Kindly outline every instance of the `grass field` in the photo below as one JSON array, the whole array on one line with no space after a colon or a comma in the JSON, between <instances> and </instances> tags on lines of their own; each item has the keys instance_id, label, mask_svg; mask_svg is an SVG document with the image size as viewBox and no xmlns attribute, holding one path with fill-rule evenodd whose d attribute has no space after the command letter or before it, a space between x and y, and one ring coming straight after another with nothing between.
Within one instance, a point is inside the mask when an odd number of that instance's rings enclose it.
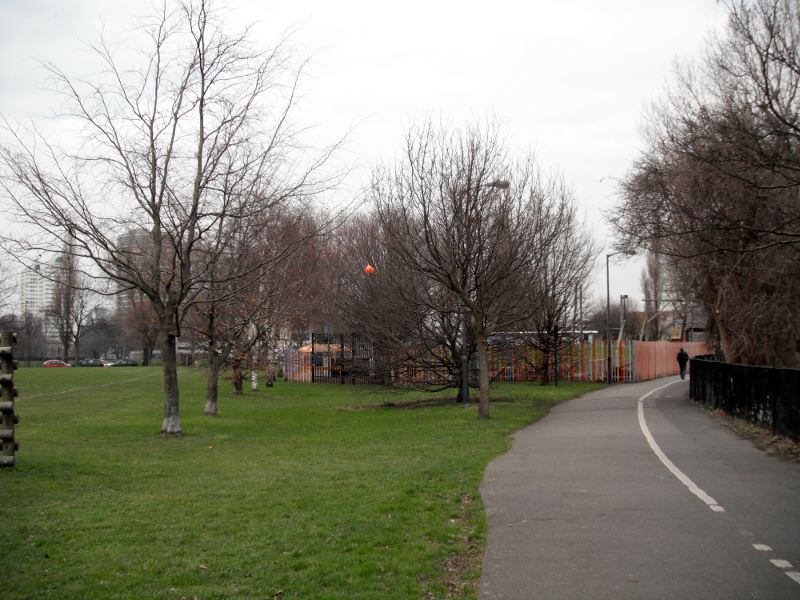
<instances>
[{"instance_id":1,"label":"grass field","mask_svg":"<svg viewBox=\"0 0 800 600\"><path fill-rule=\"evenodd\" d=\"M162 407L160 369L139 367L132 369L20 369L14 378L20 389L17 468L0 470L0 565L1 598L261 599L402 598L474 597L486 525L477 489L487 463L509 446L509 433L541 417L556 401L592 389L588 384L551 387L523 384L497 384L493 389L492 419L479 421L474 407L447 405L411 409L385 408L381 404L431 396L356 386L287 384L235 398L223 384L218 418L203 417L204 374L200 371L181 370L183 437L159 437Z\"/></svg>"}]
</instances>

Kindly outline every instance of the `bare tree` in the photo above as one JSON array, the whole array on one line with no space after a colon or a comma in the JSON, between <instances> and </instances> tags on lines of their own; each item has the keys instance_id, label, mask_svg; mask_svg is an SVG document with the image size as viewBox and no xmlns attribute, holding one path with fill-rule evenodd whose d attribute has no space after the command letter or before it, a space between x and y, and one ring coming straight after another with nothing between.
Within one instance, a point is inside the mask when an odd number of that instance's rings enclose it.
<instances>
[{"instance_id":1,"label":"bare tree","mask_svg":"<svg viewBox=\"0 0 800 600\"><path fill-rule=\"evenodd\" d=\"M582 325L578 328L578 297L584 294L597 254L596 245L579 219L571 190L559 178L550 188L550 194L554 199L554 209L549 217L547 240L540 248L540 262L536 271L535 288L527 292L532 304L532 317L526 321L524 338L542 352L541 379L543 385L549 383L550 369L550 358L553 354L579 338Z\"/></svg>"},{"instance_id":2,"label":"bare tree","mask_svg":"<svg viewBox=\"0 0 800 600\"><path fill-rule=\"evenodd\" d=\"M727 35L711 42L701 64L682 68L672 92L649 116L647 146L622 184L623 201L610 219L621 235L621 247L649 249L671 258L667 263L672 279L681 282L682 300L694 298L706 309L725 356L732 361L790 367L800 363L797 345L800 335L797 296L800 290L800 206L797 202L800 174L800 5L790 0L730 0Z\"/></svg>"},{"instance_id":3,"label":"bare tree","mask_svg":"<svg viewBox=\"0 0 800 600\"><path fill-rule=\"evenodd\" d=\"M649 340L661 340L660 316L662 312L665 288L665 275L663 263L665 259L658 252L648 252L646 256L646 263L641 275L641 285L644 296L644 322L640 338L646 335Z\"/></svg>"},{"instance_id":4,"label":"bare tree","mask_svg":"<svg viewBox=\"0 0 800 600\"><path fill-rule=\"evenodd\" d=\"M6 282L6 284L0 287L0 315L6 314L9 310L12 298L14 294L15 286L9 284L15 275L11 267L10 261L0 257L0 281Z\"/></svg>"},{"instance_id":5,"label":"bare tree","mask_svg":"<svg viewBox=\"0 0 800 600\"><path fill-rule=\"evenodd\" d=\"M121 328L129 342L129 346L138 349L142 352L142 365L149 365L155 348L157 347L160 335L158 316L153 309L151 301L138 290L129 290L128 294L129 300L129 306L120 310L118 317L121 324Z\"/></svg>"},{"instance_id":6,"label":"bare tree","mask_svg":"<svg viewBox=\"0 0 800 600\"><path fill-rule=\"evenodd\" d=\"M121 334L117 320L113 318L113 314L101 308L95 313L91 329L87 331L81 342L81 348L87 357L99 357L105 354L110 354L112 359L124 358L124 353L120 343Z\"/></svg>"},{"instance_id":7,"label":"bare tree","mask_svg":"<svg viewBox=\"0 0 800 600\"><path fill-rule=\"evenodd\" d=\"M71 353L76 363L80 360L80 347L83 337L94 327L97 308L97 296L90 289L73 253L68 250L56 258L51 274L54 290L52 300L46 312L46 319L58 336L61 346L62 360L69 361Z\"/></svg>"},{"instance_id":8,"label":"bare tree","mask_svg":"<svg viewBox=\"0 0 800 600\"><path fill-rule=\"evenodd\" d=\"M494 126L450 132L427 123L407 134L404 158L390 171L377 171L369 194L394 252L437 293L450 298L467 319L469 333L477 348L480 388L479 417L489 417L489 374L487 339L494 332L508 329L531 316L534 307L527 293L535 288L538 270L555 234L554 216L561 211L564 198L554 193L554 183L541 176L530 158L520 163L511 160Z\"/></svg>"},{"instance_id":9,"label":"bare tree","mask_svg":"<svg viewBox=\"0 0 800 600\"><path fill-rule=\"evenodd\" d=\"M218 410L218 377L223 366L231 357L240 363L272 335L281 322L289 318L291 308L296 310L291 299L301 294L308 270L297 269L294 260L304 260L306 251L317 244L318 224L306 211L291 211L282 207L280 214L264 214L249 222L240 222L239 232L227 246L229 251L217 262L188 326L197 334L208 354L208 371L207 396L204 411L206 415L215 416ZM225 274L238 271L242 273L236 280ZM253 269L241 269L250 263Z\"/></svg>"},{"instance_id":10,"label":"bare tree","mask_svg":"<svg viewBox=\"0 0 800 600\"><path fill-rule=\"evenodd\" d=\"M80 126L77 147L61 150L40 134L29 141L7 124L17 146L0 149L3 189L16 205L17 219L47 232L51 238L16 240L19 250L52 249L52 237L118 284L120 290L137 289L149 299L158 320L164 364L164 416L162 434L181 434L176 344L184 318L212 279L216 287L255 269L251 262L226 274L223 281L212 278L215 262L227 252L228 234L237 223L281 204L306 201L331 183L322 172L332 149L325 150L316 157L305 151L301 161L293 150L303 150L289 121L301 69L293 69L291 54L283 41L266 54L252 47L250 31L231 34L225 30L221 13L212 8L210 0L190 0L153 16L140 30L146 48L142 64L122 65L104 40L94 50L105 70L93 81L77 81L51 63L45 65L65 97L69 111L65 116ZM134 244L123 238L131 233L142 233Z\"/></svg>"},{"instance_id":11,"label":"bare tree","mask_svg":"<svg viewBox=\"0 0 800 600\"><path fill-rule=\"evenodd\" d=\"M434 389L457 387L461 391L461 361L463 353L474 354L474 344L463 334L464 312L453 298L410 267L392 243L377 214L373 213L354 218L340 230L336 240L334 301L344 330L355 332L370 343L374 351L372 376L389 382L393 374L410 365L434 375L421 381L409 380L405 384ZM376 270L367 274L364 270L368 265Z\"/></svg>"},{"instance_id":12,"label":"bare tree","mask_svg":"<svg viewBox=\"0 0 800 600\"><path fill-rule=\"evenodd\" d=\"M32 359L45 357L47 346L44 329L43 319L30 312L26 312L21 315L7 314L0 316L0 329L8 330L16 332L18 337L16 353L30 367Z\"/></svg>"},{"instance_id":13,"label":"bare tree","mask_svg":"<svg viewBox=\"0 0 800 600\"><path fill-rule=\"evenodd\" d=\"M32 358L44 358L47 347L47 340L45 334L44 322L41 318L29 312L25 312L22 317L19 329L19 349L21 355L30 367Z\"/></svg>"},{"instance_id":14,"label":"bare tree","mask_svg":"<svg viewBox=\"0 0 800 600\"><path fill-rule=\"evenodd\" d=\"M642 321L641 317L637 315L639 308L636 302L628 298L623 309L619 301L612 301L609 306L608 316L612 339L636 338L640 336ZM590 330L598 332L605 338L606 324L606 301L604 297L601 301L594 301L587 314L586 327ZM620 334L620 322L624 326Z\"/></svg>"}]
</instances>

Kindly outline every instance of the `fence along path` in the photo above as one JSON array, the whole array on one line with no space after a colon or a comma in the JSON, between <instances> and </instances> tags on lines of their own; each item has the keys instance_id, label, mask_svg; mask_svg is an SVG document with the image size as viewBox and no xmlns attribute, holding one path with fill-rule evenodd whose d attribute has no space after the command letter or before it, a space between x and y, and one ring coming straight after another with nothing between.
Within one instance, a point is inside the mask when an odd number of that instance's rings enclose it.
<instances>
[{"instance_id":1,"label":"fence along path","mask_svg":"<svg viewBox=\"0 0 800 600\"><path fill-rule=\"evenodd\" d=\"M679 374L679 369L676 356L682 346L690 357L707 353L708 349L704 342L648 342L623 340L618 345L615 341L611 346L611 378L613 382L639 382ZM514 381L539 381L545 373L545 363L548 377L552 379L555 374L555 356L552 352L547 362L542 352L529 345L490 348L490 373L493 380ZM604 340L570 344L560 349L558 359L560 381L607 382L608 355ZM308 347L289 349L285 352L283 369L284 380L293 382L336 381L334 372L326 373L325 369L331 364L335 365L335 352L330 358L323 352L316 352L316 359ZM397 384L421 385L438 382L442 379L435 369L428 369L412 364L406 364L393 370L391 380Z\"/></svg>"},{"instance_id":2,"label":"fence along path","mask_svg":"<svg viewBox=\"0 0 800 600\"><path fill-rule=\"evenodd\" d=\"M721 409L728 414L744 419L756 425L770 427L775 434L786 436L800 442L800 369L785 369L729 363L718 361L711 357L697 356L690 363L694 373L690 387L690 394L693 399L715 409Z\"/></svg>"},{"instance_id":3,"label":"fence along path","mask_svg":"<svg viewBox=\"0 0 800 600\"><path fill-rule=\"evenodd\" d=\"M679 369L676 357L681 347L692 357L708 352L704 342L657 342L623 341L611 344L611 381L616 382L639 382L679 374ZM568 381L599 382L608 381L607 373L609 364L607 347L603 339L591 342L580 342L569 345L559 351L559 379ZM490 351L492 375L495 379L511 381L529 381L540 380L544 371L545 358L542 352L527 345L527 347ZM555 360L552 352L547 365L550 379L555 375Z\"/></svg>"}]
</instances>

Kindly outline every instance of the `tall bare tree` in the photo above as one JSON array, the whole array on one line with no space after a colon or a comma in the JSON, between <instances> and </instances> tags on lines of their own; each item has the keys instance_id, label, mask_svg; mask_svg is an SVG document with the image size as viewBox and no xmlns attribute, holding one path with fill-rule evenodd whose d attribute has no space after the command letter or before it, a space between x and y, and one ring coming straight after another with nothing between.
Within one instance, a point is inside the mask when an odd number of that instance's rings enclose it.
<instances>
[{"instance_id":1,"label":"tall bare tree","mask_svg":"<svg viewBox=\"0 0 800 600\"><path fill-rule=\"evenodd\" d=\"M466 317L470 336L476 345L479 362L479 417L489 417L489 372L487 342L491 334L513 326L530 317L534 309L528 292L535 288L538 270L556 233L556 215L563 210L564 198L554 193L554 181L542 177L531 157L519 163L512 160L495 127L470 127L463 131L452 131L427 123L408 132L403 157L392 170L377 171L369 194L392 249L410 269L451 300Z\"/></svg>"},{"instance_id":2,"label":"tall bare tree","mask_svg":"<svg viewBox=\"0 0 800 600\"><path fill-rule=\"evenodd\" d=\"M666 264L673 280L682 282L683 299L695 298L706 309L725 356L731 361L778 366L799 365L800 315L796 298L800 291L800 75L800 5L792 0L731 0L726 3L730 15L726 35L712 41L700 63L679 69L677 84L649 116L647 145L622 184L622 203L610 219L621 235L621 247L650 249L672 258Z\"/></svg>"},{"instance_id":3,"label":"tall bare tree","mask_svg":"<svg viewBox=\"0 0 800 600\"><path fill-rule=\"evenodd\" d=\"M596 245L579 218L572 193L562 180L558 179L549 187L549 193L553 200L553 208L546 226L549 230L540 249L540 261L536 271L535 287L527 293L531 303L532 315L526 322L527 333L522 337L542 351L543 358L541 380L543 384L549 383L550 369L550 357L562 348L580 338L582 326L578 327L578 297L583 296L597 255Z\"/></svg>"},{"instance_id":4,"label":"tall bare tree","mask_svg":"<svg viewBox=\"0 0 800 600\"><path fill-rule=\"evenodd\" d=\"M660 253L649 251L646 256L646 262L641 274L641 285L644 296L644 323L641 336L646 335L649 340L661 340L660 316L663 308L666 272L663 263L665 259Z\"/></svg>"},{"instance_id":5,"label":"tall bare tree","mask_svg":"<svg viewBox=\"0 0 800 600\"><path fill-rule=\"evenodd\" d=\"M150 301L158 320L164 364L164 413L162 434L181 434L176 346L183 319L211 280L219 286L255 269L251 262L226 274L222 281L212 278L216 261L225 254L229 231L238 223L279 205L307 201L331 183L323 172L332 148L313 155L303 149L289 120L300 75L284 40L267 53L254 48L250 31L228 33L221 14L209 0L189 0L152 16L139 31L143 61L128 65L114 56L112 46L103 40L93 49L105 70L92 81L79 81L49 62L45 66L65 97L68 122L78 124L76 146L62 149L36 131L31 138L6 124L17 144L0 149L1 186L16 205L17 219L48 233L39 239L17 240L18 250L47 249L66 243L77 257L90 260L95 269L124 289L139 289ZM130 232L143 232L136 244L120 242Z\"/></svg>"},{"instance_id":6,"label":"tall bare tree","mask_svg":"<svg viewBox=\"0 0 800 600\"><path fill-rule=\"evenodd\" d=\"M46 311L46 320L57 334L61 345L62 359L67 362L72 354L76 363L80 360L80 345L83 338L93 327L96 315L98 296L93 293L80 269L74 254L68 249L55 260L50 275L54 290L51 302Z\"/></svg>"}]
</instances>

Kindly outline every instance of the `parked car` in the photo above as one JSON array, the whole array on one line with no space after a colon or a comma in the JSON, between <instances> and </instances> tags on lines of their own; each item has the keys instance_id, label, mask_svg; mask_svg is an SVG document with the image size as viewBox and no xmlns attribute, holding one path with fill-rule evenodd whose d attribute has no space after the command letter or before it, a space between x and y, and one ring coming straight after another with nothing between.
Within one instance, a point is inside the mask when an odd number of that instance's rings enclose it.
<instances>
[{"instance_id":1,"label":"parked car","mask_svg":"<svg viewBox=\"0 0 800 600\"><path fill-rule=\"evenodd\" d=\"M85 358L78 361L78 366L85 367L101 367L105 366L105 362L101 359L93 358Z\"/></svg>"},{"instance_id":2,"label":"parked car","mask_svg":"<svg viewBox=\"0 0 800 600\"><path fill-rule=\"evenodd\" d=\"M47 368L71 367L71 365L61 360L47 360L42 363L42 367Z\"/></svg>"},{"instance_id":3,"label":"parked car","mask_svg":"<svg viewBox=\"0 0 800 600\"><path fill-rule=\"evenodd\" d=\"M111 363L107 366L122 367L127 367L138 366L138 363L136 361L129 359L121 359L113 363Z\"/></svg>"}]
</instances>

